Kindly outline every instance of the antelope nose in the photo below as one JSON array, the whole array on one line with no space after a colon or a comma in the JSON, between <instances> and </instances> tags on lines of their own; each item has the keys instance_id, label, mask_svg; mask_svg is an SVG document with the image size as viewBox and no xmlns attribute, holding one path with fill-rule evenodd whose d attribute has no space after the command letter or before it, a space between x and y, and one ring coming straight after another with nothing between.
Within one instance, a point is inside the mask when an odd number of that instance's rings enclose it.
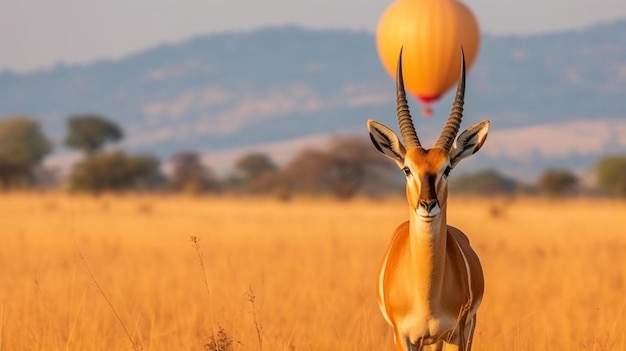
<instances>
[{"instance_id":1,"label":"antelope nose","mask_svg":"<svg viewBox=\"0 0 626 351\"><path fill-rule=\"evenodd\" d=\"M419 203L422 208L428 213L429 213L438 205L438 201L435 199L433 200L420 200Z\"/></svg>"}]
</instances>

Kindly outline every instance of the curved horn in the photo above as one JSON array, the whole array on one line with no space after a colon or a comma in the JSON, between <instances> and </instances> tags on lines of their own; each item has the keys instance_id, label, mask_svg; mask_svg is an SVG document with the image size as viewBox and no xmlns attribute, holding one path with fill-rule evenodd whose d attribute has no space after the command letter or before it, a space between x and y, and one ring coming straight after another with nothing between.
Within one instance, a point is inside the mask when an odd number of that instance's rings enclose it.
<instances>
[{"instance_id":1,"label":"curved horn","mask_svg":"<svg viewBox=\"0 0 626 351\"><path fill-rule=\"evenodd\" d=\"M457 87L455 97L448 120L442 131L440 136L435 145L435 147L441 148L446 152L448 152L453 144L459 130L463 114L464 97L465 87L465 60L463 47L461 45L461 75Z\"/></svg>"},{"instance_id":2,"label":"curved horn","mask_svg":"<svg viewBox=\"0 0 626 351\"><path fill-rule=\"evenodd\" d=\"M396 80L397 108L397 116L401 134L407 149L417 147L422 147L417 136L412 120L409 109L404 86L402 68L402 48L401 48L398 60Z\"/></svg>"}]
</instances>

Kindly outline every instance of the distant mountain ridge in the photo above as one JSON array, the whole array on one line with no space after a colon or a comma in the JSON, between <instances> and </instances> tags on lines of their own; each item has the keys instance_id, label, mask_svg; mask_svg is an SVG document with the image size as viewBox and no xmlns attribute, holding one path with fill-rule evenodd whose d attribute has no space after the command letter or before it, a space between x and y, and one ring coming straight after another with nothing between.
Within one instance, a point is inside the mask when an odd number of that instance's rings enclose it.
<instances>
[{"instance_id":1,"label":"distant mountain ridge","mask_svg":"<svg viewBox=\"0 0 626 351\"><path fill-rule=\"evenodd\" d=\"M95 62L87 65L61 65L49 70L20 74L7 71L0 72L0 116L22 113L41 119L49 135L61 139L68 115L85 112L96 112L110 117L123 127L127 136L122 146L134 151L154 153L164 158L181 149L199 150L206 153L214 168L228 167L228 159L220 156L248 148L264 149L264 145L303 145L297 140L323 140L322 135L345 132L365 133L365 119L374 118L395 128L393 83L379 63L372 33L343 30L311 30L293 26L285 26L238 33L224 33L198 37L176 44L163 45L117 60ZM492 119L492 130L483 155L467 167L501 167L511 173L533 176L544 167L556 164L583 170L599 155L609 152L626 152L626 140L617 131L626 130L626 24L624 20L577 30L538 36L484 36L479 56L469 75L464 126L485 118ZM438 134L449 109L450 95L435 106L436 116L428 119L420 117L421 108L415 100L410 102L421 139L432 140ZM564 151L559 145L584 145L593 144L588 153L573 147ZM596 132L579 135L580 128Z\"/></svg>"}]
</instances>

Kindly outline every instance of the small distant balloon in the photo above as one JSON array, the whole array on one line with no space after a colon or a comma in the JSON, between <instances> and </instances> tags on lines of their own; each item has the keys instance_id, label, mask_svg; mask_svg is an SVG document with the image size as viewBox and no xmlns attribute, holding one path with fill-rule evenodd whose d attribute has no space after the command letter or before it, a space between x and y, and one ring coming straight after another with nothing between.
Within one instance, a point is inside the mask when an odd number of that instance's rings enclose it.
<instances>
[{"instance_id":1,"label":"small distant balloon","mask_svg":"<svg viewBox=\"0 0 626 351\"><path fill-rule=\"evenodd\" d=\"M460 47L464 49L467 71L471 67L477 55L480 43L480 33L477 21L468 7L456 0L396 0L385 10L380 19L376 33L377 50L381 61L388 73L395 79L399 52L403 49L403 76L406 89L424 104L423 115L432 116L431 104L437 101L445 92L456 84L460 75Z\"/></svg>"}]
</instances>

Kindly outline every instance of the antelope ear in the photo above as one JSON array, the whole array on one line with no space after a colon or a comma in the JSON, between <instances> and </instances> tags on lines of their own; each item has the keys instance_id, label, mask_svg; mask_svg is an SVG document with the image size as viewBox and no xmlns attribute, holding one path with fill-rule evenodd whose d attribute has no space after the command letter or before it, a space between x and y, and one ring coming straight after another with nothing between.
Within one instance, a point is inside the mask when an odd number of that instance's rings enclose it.
<instances>
[{"instance_id":1,"label":"antelope ear","mask_svg":"<svg viewBox=\"0 0 626 351\"><path fill-rule=\"evenodd\" d=\"M459 135L454 144L449 154L450 162L450 167L453 168L457 165L459 161L477 152L483 145L487 137L490 123L487 119L473 125Z\"/></svg>"},{"instance_id":2,"label":"antelope ear","mask_svg":"<svg viewBox=\"0 0 626 351\"><path fill-rule=\"evenodd\" d=\"M389 128L384 125L373 120L369 119L367 125L370 137L376 149L396 162L400 168L404 167L404 159L406 152L405 148L399 140L396 134Z\"/></svg>"}]
</instances>

